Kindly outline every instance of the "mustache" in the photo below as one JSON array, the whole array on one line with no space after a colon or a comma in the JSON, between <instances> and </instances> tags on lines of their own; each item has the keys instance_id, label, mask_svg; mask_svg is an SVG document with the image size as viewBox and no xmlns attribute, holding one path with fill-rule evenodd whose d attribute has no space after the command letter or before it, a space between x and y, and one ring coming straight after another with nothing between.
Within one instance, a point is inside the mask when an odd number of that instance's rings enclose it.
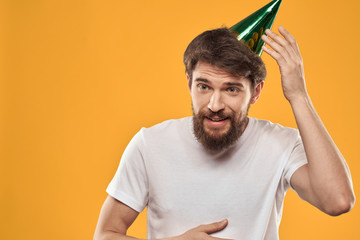
<instances>
[{"instance_id":1,"label":"mustache","mask_svg":"<svg viewBox=\"0 0 360 240\"><path fill-rule=\"evenodd\" d=\"M234 117L230 114L226 114L222 111L217 112L207 111L205 112L201 112L199 115L203 118L207 117L208 118L216 118L214 117L223 118L230 118Z\"/></svg>"}]
</instances>

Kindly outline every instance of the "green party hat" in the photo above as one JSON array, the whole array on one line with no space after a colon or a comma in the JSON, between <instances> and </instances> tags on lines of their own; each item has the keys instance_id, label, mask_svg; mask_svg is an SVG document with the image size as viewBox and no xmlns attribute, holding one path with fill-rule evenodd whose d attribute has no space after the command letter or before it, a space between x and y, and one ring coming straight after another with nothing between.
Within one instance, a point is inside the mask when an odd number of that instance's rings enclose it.
<instances>
[{"instance_id":1,"label":"green party hat","mask_svg":"<svg viewBox=\"0 0 360 240\"><path fill-rule=\"evenodd\" d=\"M260 56L262 52L262 46L265 44L261 38L264 33L266 29L271 29L282 0L274 0L268 4L236 24L229 29L236 34L238 40L243 41L246 45L250 47L250 49Z\"/></svg>"}]
</instances>

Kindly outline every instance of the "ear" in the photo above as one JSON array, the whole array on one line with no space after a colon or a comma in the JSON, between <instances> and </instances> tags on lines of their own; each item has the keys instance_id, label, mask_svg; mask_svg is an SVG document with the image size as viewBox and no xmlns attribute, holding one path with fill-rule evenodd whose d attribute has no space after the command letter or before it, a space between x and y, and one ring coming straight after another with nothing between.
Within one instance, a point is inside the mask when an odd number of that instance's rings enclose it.
<instances>
[{"instance_id":1,"label":"ear","mask_svg":"<svg viewBox=\"0 0 360 240\"><path fill-rule=\"evenodd\" d=\"M254 89L253 96L251 98L250 102L251 104L255 104L259 98L264 84L264 81L262 81L256 85Z\"/></svg>"}]
</instances>

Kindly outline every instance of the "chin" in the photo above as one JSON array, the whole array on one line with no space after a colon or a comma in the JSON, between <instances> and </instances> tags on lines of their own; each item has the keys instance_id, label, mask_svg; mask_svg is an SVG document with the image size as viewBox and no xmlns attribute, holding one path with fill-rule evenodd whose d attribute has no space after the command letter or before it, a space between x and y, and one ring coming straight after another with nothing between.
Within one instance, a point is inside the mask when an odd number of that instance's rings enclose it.
<instances>
[{"instance_id":1,"label":"chin","mask_svg":"<svg viewBox=\"0 0 360 240\"><path fill-rule=\"evenodd\" d=\"M229 128L225 129L225 130L217 128L216 129L210 128L212 129L206 128L205 131L208 135L214 138L218 138L219 139L226 136L228 134L229 130Z\"/></svg>"}]
</instances>

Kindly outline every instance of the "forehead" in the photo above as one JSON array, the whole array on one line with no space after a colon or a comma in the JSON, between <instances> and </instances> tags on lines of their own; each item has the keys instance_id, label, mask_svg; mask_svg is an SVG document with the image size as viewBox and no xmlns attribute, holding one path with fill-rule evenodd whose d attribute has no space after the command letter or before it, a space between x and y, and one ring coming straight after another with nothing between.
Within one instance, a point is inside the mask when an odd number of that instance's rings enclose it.
<instances>
[{"instance_id":1,"label":"forehead","mask_svg":"<svg viewBox=\"0 0 360 240\"><path fill-rule=\"evenodd\" d=\"M225 82L246 82L250 83L250 80L244 77L240 77L234 76L231 74L220 68L205 62L198 62L194 70L192 75L194 80L201 78L201 79L205 79L211 82L220 82L218 83Z\"/></svg>"}]
</instances>

